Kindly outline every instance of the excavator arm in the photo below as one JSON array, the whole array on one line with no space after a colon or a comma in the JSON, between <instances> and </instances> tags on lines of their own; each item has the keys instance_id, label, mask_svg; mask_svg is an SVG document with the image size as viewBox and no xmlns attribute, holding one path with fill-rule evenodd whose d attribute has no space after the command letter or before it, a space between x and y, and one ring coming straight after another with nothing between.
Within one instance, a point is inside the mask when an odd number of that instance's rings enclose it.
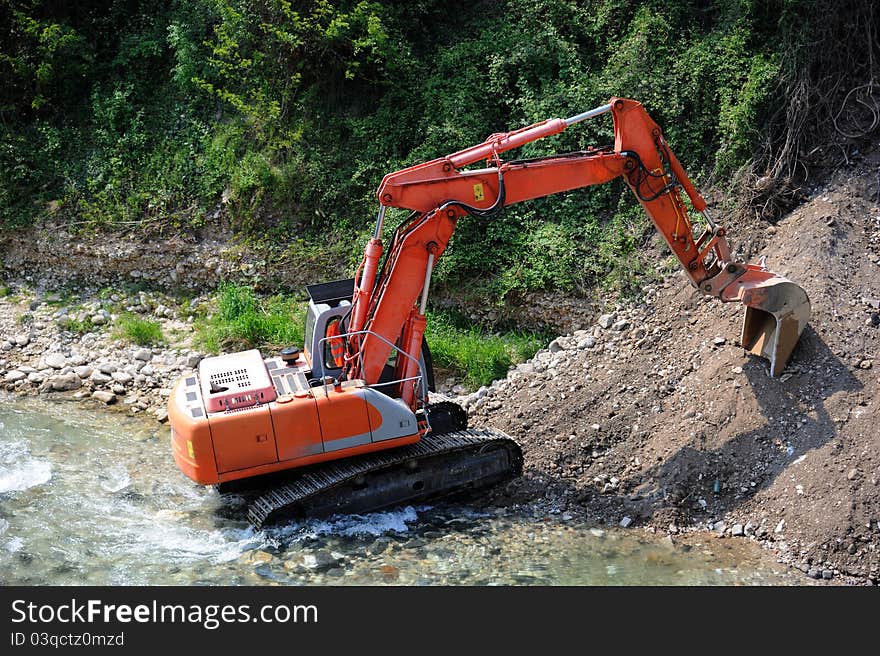
<instances>
[{"instance_id":1,"label":"excavator arm","mask_svg":"<svg viewBox=\"0 0 880 656\"><path fill-rule=\"evenodd\" d=\"M419 372L416 364L425 328L425 308L432 270L451 238L458 219L465 215L492 216L508 205L605 182L621 176L638 199L695 287L724 301L739 301L747 306L741 342L746 349L771 360L771 375L780 374L809 318L810 308L806 293L799 286L760 267L733 260L723 227L713 221L701 197L665 140L659 127L637 101L613 97L608 104L567 119L550 119L513 132L491 135L485 142L456 153L386 175L377 192L380 210L374 235L366 247L364 259L356 277L345 358L347 378L361 378L370 383L377 382L395 343L416 359L398 358L397 373L402 380L401 397L410 405L416 404L414 382ZM499 154L608 112L614 120L614 146L534 159L503 161ZM406 208L413 213L394 233L383 266L379 268L383 247L380 238L386 207ZM706 224L697 239L682 191ZM485 160L485 168L464 168Z\"/></svg>"}]
</instances>

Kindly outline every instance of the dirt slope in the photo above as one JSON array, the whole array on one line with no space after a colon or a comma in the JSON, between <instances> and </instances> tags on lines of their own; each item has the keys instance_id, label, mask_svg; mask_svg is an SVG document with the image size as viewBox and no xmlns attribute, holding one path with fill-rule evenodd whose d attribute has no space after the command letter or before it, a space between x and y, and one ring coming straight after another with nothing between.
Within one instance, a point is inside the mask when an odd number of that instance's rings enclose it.
<instances>
[{"instance_id":1,"label":"dirt slope","mask_svg":"<svg viewBox=\"0 0 880 656\"><path fill-rule=\"evenodd\" d=\"M647 294L639 307L617 311L613 328L596 327L561 338L494 387L467 398L473 425L489 425L506 431L522 443L526 458L526 476L496 493L496 502L514 503L546 498L550 505L616 523L624 517L673 532L695 527L762 540L809 576L880 582L880 395L878 389L880 326L880 217L877 156L854 170L839 174L777 225L751 234L743 250L767 255L768 266L804 286L812 301L813 317L782 379L770 379L766 361L745 354L738 344L742 307L700 297L679 274ZM743 238L733 225L732 242Z\"/></svg>"}]
</instances>

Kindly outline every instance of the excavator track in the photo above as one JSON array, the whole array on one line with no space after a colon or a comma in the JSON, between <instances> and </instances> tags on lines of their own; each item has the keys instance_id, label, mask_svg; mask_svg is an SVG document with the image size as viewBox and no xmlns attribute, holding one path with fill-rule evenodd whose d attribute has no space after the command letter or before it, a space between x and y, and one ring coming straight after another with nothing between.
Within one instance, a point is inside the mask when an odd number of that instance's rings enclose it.
<instances>
[{"instance_id":1,"label":"excavator track","mask_svg":"<svg viewBox=\"0 0 880 656\"><path fill-rule=\"evenodd\" d=\"M311 516L325 516L336 513L367 512L402 503L408 503L464 490L480 488L521 474L523 458L520 446L504 433L490 429L466 429L440 434L430 433L415 444L323 465L300 475L294 480L264 492L249 505L247 515L252 525L257 528L292 517Z\"/></svg>"}]
</instances>

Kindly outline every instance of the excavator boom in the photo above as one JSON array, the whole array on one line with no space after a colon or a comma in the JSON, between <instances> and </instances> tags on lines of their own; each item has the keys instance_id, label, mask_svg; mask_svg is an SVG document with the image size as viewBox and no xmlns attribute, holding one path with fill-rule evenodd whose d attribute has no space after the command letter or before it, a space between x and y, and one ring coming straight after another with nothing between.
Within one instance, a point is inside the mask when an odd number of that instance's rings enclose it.
<instances>
[{"instance_id":1,"label":"excavator boom","mask_svg":"<svg viewBox=\"0 0 880 656\"><path fill-rule=\"evenodd\" d=\"M418 350L424 326L424 305L432 267L447 245L458 219L467 214L487 217L514 203L624 178L696 288L725 302L740 302L746 306L741 343L747 350L770 360L772 376L781 374L810 316L809 298L800 286L760 266L741 263L732 256L724 228L708 214L707 204L685 172L660 130L638 101L614 97L605 105L567 119L550 119L513 132L491 135L484 143L385 176L377 192L381 209L374 238L369 245L353 299L352 330L365 330L384 337L385 344L368 334L360 341L352 340L347 357L349 378L377 379L392 348L386 344L404 336L401 346ZM535 140L562 132L573 124L611 112L614 124L614 146L527 160L502 161L499 154ZM395 232L382 270L377 269L382 247L379 237L386 206L411 210L414 215ZM685 201L685 194L705 225L698 237ZM406 362L398 373L403 377L417 372ZM464 168L485 160L484 168ZM406 402L413 402L411 395L403 395Z\"/></svg>"}]
</instances>

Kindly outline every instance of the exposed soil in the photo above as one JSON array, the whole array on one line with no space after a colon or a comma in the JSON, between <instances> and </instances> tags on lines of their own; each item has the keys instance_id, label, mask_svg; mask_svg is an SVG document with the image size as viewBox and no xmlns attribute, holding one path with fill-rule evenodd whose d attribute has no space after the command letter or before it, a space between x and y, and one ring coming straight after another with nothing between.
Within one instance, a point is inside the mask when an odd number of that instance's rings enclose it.
<instances>
[{"instance_id":1,"label":"exposed soil","mask_svg":"<svg viewBox=\"0 0 880 656\"><path fill-rule=\"evenodd\" d=\"M580 510L604 522L643 524L674 533L693 527L762 540L782 558L814 577L880 583L880 395L878 389L880 330L880 152L856 168L836 175L775 226L744 230L750 241L742 250L766 254L768 267L802 285L810 296L813 316L782 378L769 378L767 361L747 354L738 344L742 307L702 297L679 274L646 294L643 304L617 312L618 330L594 328L561 338L502 382L467 399L474 425L488 425L506 431L524 445L526 476L492 495L495 502L524 503L540 498L567 510Z\"/></svg>"}]
</instances>

